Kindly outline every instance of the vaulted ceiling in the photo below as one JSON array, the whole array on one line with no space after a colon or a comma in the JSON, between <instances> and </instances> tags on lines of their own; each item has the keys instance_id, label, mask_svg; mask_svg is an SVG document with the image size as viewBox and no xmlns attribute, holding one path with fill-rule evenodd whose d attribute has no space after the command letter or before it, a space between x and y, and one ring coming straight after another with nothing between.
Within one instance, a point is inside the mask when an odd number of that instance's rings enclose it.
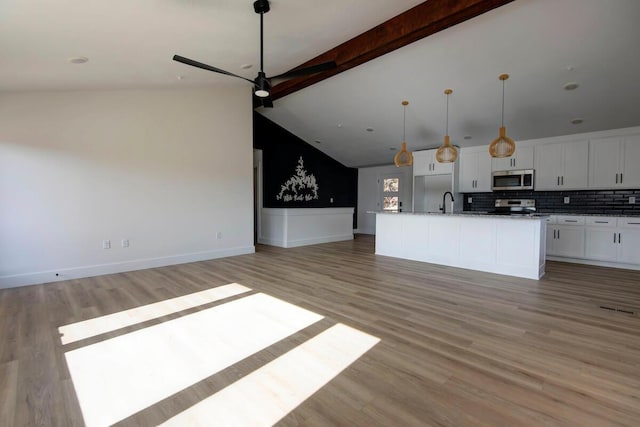
<instances>
[{"instance_id":1,"label":"vaulted ceiling","mask_svg":"<svg viewBox=\"0 0 640 427\"><path fill-rule=\"evenodd\" d=\"M403 100L407 100L406 141L410 150L440 146L445 130L445 88L452 88L449 112L449 131L453 143L461 146L484 145L497 136L503 89L497 75L509 72L505 100L505 122L509 136L521 140L640 125L640 59L636 45L640 37L640 1L628 0L516 0L275 100L275 108L257 111L348 166L389 164L403 137ZM0 103L3 91L102 89L245 85L250 96L250 83L180 64L170 59L175 53L254 79L259 67L259 18L253 11L252 0L163 0L91 2L79 0L6 0L0 3ZM327 0L320 2L293 0L272 0L270 12L265 15L265 71L271 76L298 66L422 3L415 0ZM86 64L71 64L68 59L79 56L90 59ZM577 89L569 91L563 88L569 82L579 83Z\"/></svg>"}]
</instances>

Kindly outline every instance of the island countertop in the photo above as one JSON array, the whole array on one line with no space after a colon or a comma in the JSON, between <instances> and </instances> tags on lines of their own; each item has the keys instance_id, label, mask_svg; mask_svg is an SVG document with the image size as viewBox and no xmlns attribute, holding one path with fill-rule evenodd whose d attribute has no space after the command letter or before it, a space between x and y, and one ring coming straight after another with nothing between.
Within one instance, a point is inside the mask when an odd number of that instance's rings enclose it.
<instances>
[{"instance_id":1,"label":"island countertop","mask_svg":"<svg viewBox=\"0 0 640 427\"><path fill-rule=\"evenodd\" d=\"M500 219L529 220L542 220L547 218L553 214L548 214L518 215L519 214L509 215L496 214L485 212L478 212L470 211L446 213L436 212L411 212L379 211L367 211L367 213L391 215L404 215L423 216L446 217L461 217L484 218Z\"/></svg>"}]
</instances>

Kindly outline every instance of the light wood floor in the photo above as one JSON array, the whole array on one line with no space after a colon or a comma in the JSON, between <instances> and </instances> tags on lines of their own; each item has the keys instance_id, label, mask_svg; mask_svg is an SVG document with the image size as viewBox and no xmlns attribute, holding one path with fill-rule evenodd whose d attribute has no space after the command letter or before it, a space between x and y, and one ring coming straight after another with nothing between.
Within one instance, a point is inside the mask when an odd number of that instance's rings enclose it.
<instances>
[{"instance_id":1,"label":"light wood floor","mask_svg":"<svg viewBox=\"0 0 640 427\"><path fill-rule=\"evenodd\" d=\"M235 282L326 316L324 320L122 421L121 425L155 425L194 404L333 325L340 322L380 338L381 342L283 419L279 426L424 426L431 425L470 426L640 426L640 279L640 272L553 262L547 263L547 274L540 282L376 256L371 236L359 236L353 241L290 249L258 246L256 254L162 268L0 291L0 426L83 425L83 421L63 352L215 305L196 308L62 347L57 330L59 326ZM636 311L635 315L601 309L600 305Z\"/></svg>"}]
</instances>

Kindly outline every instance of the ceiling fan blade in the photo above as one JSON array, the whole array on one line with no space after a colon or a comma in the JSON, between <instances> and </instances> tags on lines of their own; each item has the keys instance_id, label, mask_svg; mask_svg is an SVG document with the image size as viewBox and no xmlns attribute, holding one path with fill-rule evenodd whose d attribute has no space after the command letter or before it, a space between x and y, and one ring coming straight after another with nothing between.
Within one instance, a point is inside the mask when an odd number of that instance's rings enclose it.
<instances>
[{"instance_id":1,"label":"ceiling fan blade","mask_svg":"<svg viewBox=\"0 0 640 427\"><path fill-rule=\"evenodd\" d=\"M231 76L242 79L254 84L254 81L221 69L196 61L178 55L174 55L173 60L181 63L199 68L210 71L222 74Z\"/></svg>"},{"instance_id":2,"label":"ceiling fan blade","mask_svg":"<svg viewBox=\"0 0 640 427\"><path fill-rule=\"evenodd\" d=\"M329 61L331 62L327 62L303 68L295 69L276 76L270 77L267 79L286 79L298 77L317 73L337 68L337 64L333 61Z\"/></svg>"}]
</instances>

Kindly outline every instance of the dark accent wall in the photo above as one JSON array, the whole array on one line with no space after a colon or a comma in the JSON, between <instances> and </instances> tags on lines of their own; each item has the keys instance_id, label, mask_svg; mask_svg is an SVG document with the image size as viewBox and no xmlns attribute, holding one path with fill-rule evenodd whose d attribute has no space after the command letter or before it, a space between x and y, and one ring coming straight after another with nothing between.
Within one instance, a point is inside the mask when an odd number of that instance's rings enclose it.
<instances>
[{"instance_id":1,"label":"dark accent wall","mask_svg":"<svg viewBox=\"0 0 640 427\"><path fill-rule=\"evenodd\" d=\"M254 112L254 148L263 150L263 206L269 208L316 208L339 207L356 207L357 201L357 191L358 169L347 167L335 160L260 114ZM306 201L289 201L279 200L275 197L280 193L282 184L295 175L300 156L304 162L304 169L315 177L318 187L318 199ZM356 226L356 216L354 211L354 229Z\"/></svg>"},{"instance_id":2,"label":"dark accent wall","mask_svg":"<svg viewBox=\"0 0 640 427\"><path fill-rule=\"evenodd\" d=\"M600 190L578 191L499 191L488 193L468 193L464 195L464 210L475 211L490 211L494 210L495 199L507 199L512 198L535 199L537 211L543 213L565 213L588 214L617 215L640 215L640 188L630 190ZM636 196L637 204L628 204L629 196ZM565 205L564 200L567 195L570 199L570 203ZM472 204L468 203L468 197L472 197Z\"/></svg>"}]
</instances>

